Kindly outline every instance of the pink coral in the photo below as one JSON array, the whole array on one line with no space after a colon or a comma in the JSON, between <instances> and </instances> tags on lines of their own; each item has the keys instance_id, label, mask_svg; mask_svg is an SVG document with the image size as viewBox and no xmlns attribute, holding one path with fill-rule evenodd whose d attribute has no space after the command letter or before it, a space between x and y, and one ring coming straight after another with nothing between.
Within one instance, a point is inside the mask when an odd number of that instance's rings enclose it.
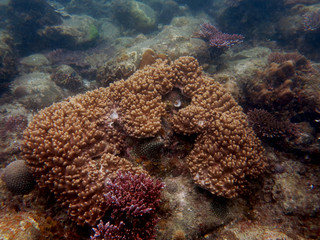
<instances>
[{"instance_id":1,"label":"pink coral","mask_svg":"<svg viewBox=\"0 0 320 240\"><path fill-rule=\"evenodd\" d=\"M107 205L110 212L111 222L107 222L104 226L101 221L97 229L94 229L95 234L91 239L99 239L102 235L104 239L154 239L154 228L158 220L156 213L160 203L160 195L163 188L164 184L158 180L155 181L145 174L133 174L130 172L126 172L118 171L116 176L112 178L108 178L105 183L106 192L105 196Z\"/></svg>"},{"instance_id":2,"label":"pink coral","mask_svg":"<svg viewBox=\"0 0 320 240\"><path fill-rule=\"evenodd\" d=\"M120 228L122 228L124 224L122 223L124 222L120 222L119 226L116 226L109 223L111 222L107 222L105 225L101 220L100 222L97 226L97 228L93 228L94 234L94 235L89 238L92 240L115 240L121 240L125 239L122 235L121 237L121 232Z\"/></svg>"},{"instance_id":3,"label":"pink coral","mask_svg":"<svg viewBox=\"0 0 320 240\"><path fill-rule=\"evenodd\" d=\"M204 23L199 27L201 28L199 33L198 33L200 37L204 39L209 41L210 46L214 48L221 48L226 49L234 45L242 42L244 38L242 35L236 34L231 34L223 33L220 31L214 26L208 23Z\"/></svg>"}]
</instances>

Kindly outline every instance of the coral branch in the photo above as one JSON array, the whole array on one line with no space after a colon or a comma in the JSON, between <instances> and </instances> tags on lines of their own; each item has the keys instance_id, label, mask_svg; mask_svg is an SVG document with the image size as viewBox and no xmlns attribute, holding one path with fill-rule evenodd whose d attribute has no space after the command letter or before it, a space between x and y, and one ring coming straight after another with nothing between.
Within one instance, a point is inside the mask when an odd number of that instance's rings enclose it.
<instances>
[{"instance_id":1,"label":"coral branch","mask_svg":"<svg viewBox=\"0 0 320 240\"><path fill-rule=\"evenodd\" d=\"M156 214L157 209L160 203L160 195L164 185L161 181L157 180L156 181L144 174L133 174L130 172L126 172L118 171L116 176L111 179L107 179L105 183L106 192L105 196L107 205L111 212L111 222L113 223L107 222L104 226L102 222L94 229L95 235L90 239L122 239L131 240L141 239L145 240L154 239L155 226L158 222L158 218Z\"/></svg>"},{"instance_id":2,"label":"coral branch","mask_svg":"<svg viewBox=\"0 0 320 240\"><path fill-rule=\"evenodd\" d=\"M244 38L242 35L236 34L231 34L223 33L220 31L214 26L208 23L205 23L200 26L200 31L197 35L201 38L207 40L212 48L218 48L227 49L236 44L238 44L242 42Z\"/></svg>"}]
</instances>

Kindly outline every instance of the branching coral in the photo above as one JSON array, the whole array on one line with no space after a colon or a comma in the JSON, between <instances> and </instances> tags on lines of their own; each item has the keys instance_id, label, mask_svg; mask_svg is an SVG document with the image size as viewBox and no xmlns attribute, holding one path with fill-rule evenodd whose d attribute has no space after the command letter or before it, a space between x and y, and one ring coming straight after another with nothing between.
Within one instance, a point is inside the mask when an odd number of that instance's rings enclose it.
<instances>
[{"instance_id":1,"label":"branching coral","mask_svg":"<svg viewBox=\"0 0 320 240\"><path fill-rule=\"evenodd\" d=\"M38 113L25 131L22 146L22 152L40 187L48 187L56 196L59 202L68 209L69 216L79 224L88 224L93 225L104 215L107 208L105 197L107 189L105 183L106 179L115 177L118 170L137 174L145 172L123 157L126 146L125 138L129 136L138 139L159 136L163 130L162 119L167 118L167 122L172 123L172 129L177 133L198 135L193 148L186 160L193 178L198 185L218 195L228 197L234 197L245 190L247 180L256 177L263 171L265 164L264 151L253 131L248 125L245 115L232 97L217 83L202 74L202 70L195 59L191 57L182 57L170 64L166 61L158 60L152 65L137 71L127 81L122 80L112 84L107 88L102 88L69 98L62 102L54 104ZM162 97L172 91L174 87L180 89L181 93L191 99L190 104L168 114Z\"/></svg>"},{"instance_id":2,"label":"branching coral","mask_svg":"<svg viewBox=\"0 0 320 240\"><path fill-rule=\"evenodd\" d=\"M144 174L136 174L134 175L129 172L125 173L118 170L117 176L112 179L106 179L106 186L107 192L105 195L107 205L111 212L111 221L103 225L101 222L96 230L94 227L95 234L91 239L113 239L119 236L119 239L125 239L130 240L143 239L147 240L154 239L155 226L158 221L156 213L160 203L160 194L164 185L161 181L156 181Z\"/></svg>"},{"instance_id":3,"label":"branching coral","mask_svg":"<svg viewBox=\"0 0 320 240\"><path fill-rule=\"evenodd\" d=\"M198 36L208 41L210 46L211 47L225 50L236 44L238 44L242 42L244 38L242 35L236 34L231 34L223 33L220 31L214 26L208 23L205 23L200 26L200 32L196 34Z\"/></svg>"},{"instance_id":4,"label":"branching coral","mask_svg":"<svg viewBox=\"0 0 320 240\"><path fill-rule=\"evenodd\" d=\"M250 125L251 125L258 136L262 137L273 138L289 136L294 136L296 132L297 128L295 125L288 120L279 120L272 114L262 109L253 109L255 110L250 110L247 114Z\"/></svg>"}]
</instances>

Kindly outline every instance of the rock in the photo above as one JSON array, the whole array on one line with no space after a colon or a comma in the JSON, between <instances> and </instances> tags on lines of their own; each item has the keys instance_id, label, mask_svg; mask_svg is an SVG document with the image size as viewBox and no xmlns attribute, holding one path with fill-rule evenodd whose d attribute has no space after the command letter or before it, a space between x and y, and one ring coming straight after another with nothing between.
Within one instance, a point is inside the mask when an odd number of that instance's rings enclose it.
<instances>
[{"instance_id":1,"label":"rock","mask_svg":"<svg viewBox=\"0 0 320 240\"><path fill-rule=\"evenodd\" d=\"M111 2L112 1L91 0L72 0L70 1L61 1L65 7L68 13L73 14L81 15L85 14L91 16L95 18L103 18L107 16L110 16L111 6L110 8Z\"/></svg>"},{"instance_id":2,"label":"rock","mask_svg":"<svg viewBox=\"0 0 320 240\"><path fill-rule=\"evenodd\" d=\"M269 48L263 47L254 47L238 52L234 52L231 50L226 52L226 54L222 57L224 64L223 68L219 70L219 73L222 73L230 75L241 78L249 78L255 74L257 70L262 70L268 64L267 58L271 51Z\"/></svg>"},{"instance_id":3,"label":"rock","mask_svg":"<svg viewBox=\"0 0 320 240\"><path fill-rule=\"evenodd\" d=\"M71 91L77 91L83 88L83 81L81 76L71 67L67 65L59 65L54 71L54 72L51 77L54 82L61 87L69 89Z\"/></svg>"},{"instance_id":4,"label":"rock","mask_svg":"<svg viewBox=\"0 0 320 240\"><path fill-rule=\"evenodd\" d=\"M7 24L6 21L7 5L8 7L9 0L1 0L0 3L0 27L1 29L5 29Z\"/></svg>"},{"instance_id":5,"label":"rock","mask_svg":"<svg viewBox=\"0 0 320 240\"><path fill-rule=\"evenodd\" d=\"M47 72L51 69L49 60L47 59L45 55L41 54L37 53L39 54L33 54L23 58L20 60L18 68L20 74L23 74L32 72L36 71Z\"/></svg>"},{"instance_id":6,"label":"rock","mask_svg":"<svg viewBox=\"0 0 320 240\"><path fill-rule=\"evenodd\" d=\"M122 52L113 61L118 63L121 62L131 62L125 65L134 65L138 69L143 55L146 50L152 50L157 55L166 55L167 59L174 60L182 56L194 56L198 60L200 64L210 61L210 55L207 44L203 40L192 37L193 33L197 30L200 24L203 20L191 17L178 17L173 19L171 25L165 27L158 34L151 38L147 38L142 34L138 35L135 39L121 39L118 45L124 46L125 43L127 48L117 52Z\"/></svg>"},{"instance_id":7,"label":"rock","mask_svg":"<svg viewBox=\"0 0 320 240\"><path fill-rule=\"evenodd\" d=\"M52 81L49 73L37 72L26 74L16 78L12 83L11 88L12 93L16 93L18 91L23 93L21 97L17 101L23 105L28 109L40 109L50 105L54 102L58 101L66 97L69 95L65 92Z\"/></svg>"},{"instance_id":8,"label":"rock","mask_svg":"<svg viewBox=\"0 0 320 240\"><path fill-rule=\"evenodd\" d=\"M0 162L3 166L7 165L14 160L14 156L18 155L20 151L20 142L22 138L24 129L27 127L30 111L25 108L20 104L15 101L15 96L8 99L9 103L4 103L0 104Z\"/></svg>"},{"instance_id":9,"label":"rock","mask_svg":"<svg viewBox=\"0 0 320 240\"><path fill-rule=\"evenodd\" d=\"M111 22L106 19L102 19L98 22L100 22L100 38L104 40L111 41L109 42L116 41L114 40L120 36L120 29L115 25Z\"/></svg>"},{"instance_id":10,"label":"rock","mask_svg":"<svg viewBox=\"0 0 320 240\"><path fill-rule=\"evenodd\" d=\"M0 88L1 86L0 95L3 89L7 86L8 82L10 82L17 72L16 67L16 60L17 56L13 45L13 38L5 31L0 31Z\"/></svg>"},{"instance_id":11,"label":"rock","mask_svg":"<svg viewBox=\"0 0 320 240\"><path fill-rule=\"evenodd\" d=\"M64 19L62 24L58 25L51 26L47 26L43 29L38 32L43 38L47 39L53 43L57 48L65 48L74 49L92 46L95 42L99 36L99 31L97 25L96 20L89 16L84 15L78 16L80 15L73 15L68 18Z\"/></svg>"},{"instance_id":12,"label":"rock","mask_svg":"<svg viewBox=\"0 0 320 240\"><path fill-rule=\"evenodd\" d=\"M160 239L181 239L176 237L183 235L188 236L187 239L198 239L199 229L204 232L209 232L230 221L240 214L243 204L238 200L229 200L222 198L213 198L206 191L195 188L194 184L188 178L181 176L176 177L167 177L165 180L166 187L163 194L164 198L164 202L163 207L169 209L170 214L162 217L158 225L159 229L157 237Z\"/></svg>"},{"instance_id":13,"label":"rock","mask_svg":"<svg viewBox=\"0 0 320 240\"><path fill-rule=\"evenodd\" d=\"M287 174L277 175L277 179L273 188L273 193L275 200L277 200L281 207L283 212L288 215L292 215L313 216L320 211L319 206L313 203L318 202L320 198L320 194L316 187L316 183L309 182L306 178L301 176L296 173Z\"/></svg>"},{"instance_id":14,"label":"rock","mask_svg":"<svg viewBox=\"0 0 320 240\"><path fill-rule=\"evenodd\" d=\"M182 10L181 10L183 7L179 5L176 1L172 0L143 0L140 2L143 2L147 4L153 8L154 9L155 9L157 16L157 20L159 23L160 24L169 24L173 18L173 17L181 15L183 15Z\"/></svg>"},{"instance_id":15,"label":"rock","mask_svg":"<svg viewBox=\"0 0 320 240\"><path fill-rule=\"evenodd\" d=\"M131 29L132 28L139 32L147 32L155 29L156 25L156 14L154 10L148 5L144 3L136 1L123 0L117 1L119 0L113 2L113 6L114 16L119 22L127 28Z\"/></svg>"},{"instance_id":16,"label":"rock","mask_svg":"<svg viewBox=\"0 0 320 240\"><path fill-rule=\"evenodd\" d=\"M38 31L48 26L57 25L62 23L62 19L60 14L55 11L45 0L32 0L28 1L20 0L11 0L8 7L8 15L10 27L13 33L18 48L22 54L27 54L35 50L43 49L47 47L47 43L45 39L40 35Z\"/></svg>"},{"instance_id":17,"label":"rock","mask_svg":"<svg viewBox=\"0 0 320 240\"><path fill-rule=\"evenodd\" d=\"M0 226L0 239L7 240L11 239L20 240L38 240L42 239L43 235L40 229L45 224L40 224L39 218L36 213L26 212L21 212L15 213L9 212L1 213ZM41 220L42 222L46 222L42 219Z\"/></svg>"}]
</instances>

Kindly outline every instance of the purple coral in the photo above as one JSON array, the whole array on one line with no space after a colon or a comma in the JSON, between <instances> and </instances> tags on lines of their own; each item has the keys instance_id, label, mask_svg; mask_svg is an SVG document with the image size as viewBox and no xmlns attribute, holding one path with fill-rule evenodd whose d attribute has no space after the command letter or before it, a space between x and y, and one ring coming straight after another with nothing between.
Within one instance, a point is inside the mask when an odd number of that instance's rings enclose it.
<instances>
[{"instance_id":1,"label":"purple coral","mask_svg":"<svg viewBox=\"0 0 320 240\"><path fill-rule=\"evenodd\" d=\"M94 235L89 238L92 240L105 240L112 239L114 240L127 239L123 237L125 236L121 236L121 228L125 227L124 226L124 223L121 221L118 226L113 225L108 222L105 225L101 220L100 222L97 226L97 228L93 228L94 234Z\"/></svg>"},{"instance_id":2,"label":"purple coral","mask_svg":"<svg viewBox=\"0 0 320 240\"><path fill-rule=\"evenodd\" d=\"M303 23L305 32L306 31L314 31L320 28L320 9L317 10L308 12L307 13L303 15L304 19Z\"/></svg>"},{"instance_id":3,"label":"purple coral","mask_svg":"<svg viewBox=\"0 0 320 240\"><path fill-rule=\"evenodd\" d=\"M202 38L208 41L211 47L216 48L223 49L227 49L234 45L242 42L244 38L244 36L237 34L231 34L223 33L220 31L214 26L208 23L203 23L205 24L200 25L200 31L197 35Z\"/></svg>"},{"instance_id":4,"label":"purple coral","mask_svg":"<svg viewBox=\"0 0 320 240\"><path fill-rule=\"evenodd\" d=\"M115 178L109 179L104 183L108 193L105 196L107 205L109 208L111 220L105 224L101 223L94 229L95 235L90 238L93 239L138 239L145 240L154 239L155 225L157 224L158 220L156 213L160 203L160 197L164 184L158 180L155 181L146 174L133 174L129 172L124 173L119 170Z\"/></svg>"}]
</instances>

